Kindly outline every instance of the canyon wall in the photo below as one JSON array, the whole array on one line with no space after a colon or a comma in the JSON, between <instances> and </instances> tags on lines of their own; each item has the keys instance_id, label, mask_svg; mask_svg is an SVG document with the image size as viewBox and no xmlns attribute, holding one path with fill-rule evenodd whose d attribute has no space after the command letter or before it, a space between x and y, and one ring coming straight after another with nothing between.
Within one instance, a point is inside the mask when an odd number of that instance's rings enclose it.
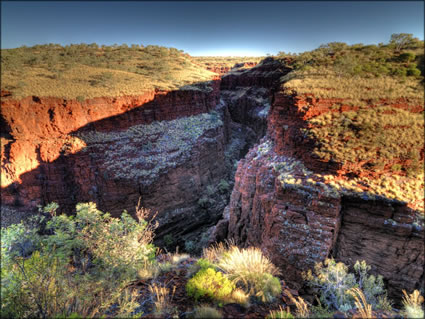
<instances>
[{"instance_id":1,"label":"canyon wall","mask_svg":"<svg viewBox=\"0 0 425 319\"><path fill-rule=\"evenodd\" d=\"M97 98L82 102L55 98L28 97L22 100L2 99L2 121L7 129L2 132L2 211L26 211L29 216L37 210L37 205L45 205L52 201L57 202L63 212L72 213L76 203L89 201L96 202L99 208L118 217L124 209L133 214L139 197L143 206L152 210L159 222L158 237L159 241L164 233L174 238L175 244L185 245L184 234L195 237L218 220L225 205L221 194L213 195L217 200L201 207L198 202L207 186L215 187L222 179L228 180L229 176L226 170L225 155L226 146L231 138L229 131L222 122L229 122L229 114L219 104L219 82L218 78L210 83L208 90L183 90L168 92L151 92L135 97ZM185 134L172 134L177 129Z\"/></svg>"},{"instance_id":2,"label":"canyon wall","mask_svg":"<svg viewBox=\"0 0 425 319\"><path fill-rule=\"evenodd\" d=\"M33 214L39 206L54 201L58 203L61 211L71 213L78 202L94 201L101 210L109 212L118 217L124 209L132 214L140 197L143 207L150 208L159 224L156 234L156 244L171 249L176 246L185 247L188 242L199 243L203 233L220 219L229 197L229 190L233 186L234 162L245 154L258 138L254 132L242 122L235 122L227 107L226 94L221 94L219 78L208 83L196 85L204 89L192 89L167 92L157 91L134 97L100 98L82 101L48 98L28 97L18 101L11 98L2 100L2 121L9 127L3 136L6 143L2 149L2 209ZM260 102L266 98L264 88L258 88L262 96ZM258 107L263 110L267 105L260 105L257 100Z\"/></svg>"},{"instance_id":3,"label":"canyon wall","mask_svg":"<svg viewBox=\"0 0 425 319\"><path fill-rule=\"evenodd\" d=\"M240 246L259 246L282 271L285 280L298 289L302 288L302 272L313 268L315 264L330 256L351 266L358 260L365 260L372 268L372 273L383 275L391 298L400 299L402 289L410 291L424 286L424 226L417 222L423 212L423 203L414 203L388 198L379 194L371 195L360 188L345 188L326 179L338 180L338 176L344 173L344 166L339 163L320 160L313 155L314 141L305 136L302 129L307 127L307 118L335 110L330 107L337 102L345 105L341 99L316 99L310 96L298 96L278 88L275 92L267 121L267 135L239 163L235 178L235 184L224 220L219 221L220 232L216 231L217 238L226 237L233 240ZM408 108L407 104L399 101L392 101L398 108ZM418 186L418 192L423 191L423 184ZM420 104L413 111L421 110Z\"/></svg>"}]
</instances>

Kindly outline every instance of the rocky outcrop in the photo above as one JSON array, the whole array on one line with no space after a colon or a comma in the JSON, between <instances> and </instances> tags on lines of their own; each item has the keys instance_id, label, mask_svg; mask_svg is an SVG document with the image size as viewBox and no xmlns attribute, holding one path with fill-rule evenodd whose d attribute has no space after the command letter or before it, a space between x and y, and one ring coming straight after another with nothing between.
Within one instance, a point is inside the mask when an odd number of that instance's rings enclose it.
<instances>
[{"instance_id":1,"label":"rocky outcrop","mask_svg":"<svg viewBox=\"0 0 425 319\"><path fill-rule=\"evenodd\" d=\"M226 62L221 62L217 61L219 62L205 62L200 65L202 66L209 71L216 73L222 76L228 73L234 69L248 69L253 67L257 65L257 62L244 62L238 63L234 65L230 65Z\"/></svg>"},{"instance_id":2,"label":"rocky outcrop","mask_svg":"<svg viewBox=\"0 0 425 319\"><path fill-rule=\"evenodd\" d=\"M326 258L331 256L352 266L356 260L365 260L372 268L372 273L383 275L391 298L399 299L403 288L409 291L420 288L424 282L424 228L419 217L423 212L423 206L380 195L367 193L361 184L351 188L345 184L347 177L337 177L345 170L341 163L321 160L311 155L315 144L303 132L310 118L329 112L347 111L355 106L346 105L342 99L317 99L308 95L299 96L295 93L289 93L276 88L267 120L267 137L250 150L244 159L239 162L235 178L235 184L225 218L216 227L217 238L224 236L243 246L258 246L279 266L286 281L296 288L301 288L303 281L301 274ZM415 107L401 101L379 101L395 107L417 112L420 106ZM228 85L224 80L221 87ZM335 103L341 107L335 108Z\"/></svg>"},{"instance_id":3,"label":"rocky outcrop","mask_svg":"<svg viewBox=\"0 0 425 319\"><path fill-rule=\"evenodd\" d=\"M273 96L272 92L274 88L279 82L279 78L289 72L289 69L281 68L279 63L273 59L267 58L251 69L235 69L222 77L221 88L221 96L228 107L231 117L234 122L240 123L252 129L255 133L257 137L257 141L265 135L267 126L267 118L270 108L270 104Z\"/></svg>"},{"instance_id":4,"label":"rocky outcrop","mask_svg":"<svg viewBox=\"0 0 425 319\"><path fill-rule=\"evenodd\" d=\"M359 196L344 196L338 192L330 191L328 187L311 180L309 173L302 163L292 158L277 154L273 149L273 145L267 141L253 148L239 164L229 206L227 237L242 246L259 246L282 271L285 279L300 290L303 281L300 273L313 268L315 264L331 256L352 266L356 260L365 260L372 268L372 273L383 275L388 285L389 296L393 298L400 297L402 288L410 291L420 288L423 283L424 245L424 227L413 223L418 212L397 201L364 199ZM283 176L290 171L294 181L283 180ZM286 171L282 172L281 166L286 166Z\"/></svg>"},{"instance_id":5,"label":"rocky outcrop","mask_svg":"<svg viewBox=\"0 0 425 319\"><path fill-rule=\"evenodd\" d=\"M280 62L272 58L266 58L254 67L249 69L237 68L222 77L221 86L221 90L232 90L238 87L262 87L270 89L279 84L278 79L283 75L287 74L290 70L290 69L283 67Z\"/></svg>"},{"instance_id":6,"label":"rocky outcrop","mask_svg":"<svg viewBox=\"0 0 425 319\"><path fill-rule=\"evenodd\" d=\"M301 275L302 271L312 268L316 262L322 260L328 256L335 242L339 226L340 210L340 201L331 194L324 192L319 188L297 185L288 185L282 184L274 167L275 162L281 165L297 166L298 162L291 162L290 158L277 155L273 150L270 142L266 141L252 149L244 159L240 161L235 179L235 184L229 205L229 217L228 238L234 239L238 244L246 246L260 246L265 253L270 256L273 262L281 268L284 275L296 288L302 282ZM297 173L300 179L302 175L302 169Z\"/></svg>"},{"instance_id":7,"label":"rocky outcrop","mask_svg":"<svg viewBox=\"0 0 425 319\"><path fill-rule=\"evenodd\" d=\"M387 282L389 296L397 301L400 297L402 288L409 292L424 287L424 228L415 223L415 212L400 203L384 201L366 201L351 197L342 197L341 202L341 225L333 254L337 259L351 266L357 260L365 260L375 272L383 276Z\"/></svg>"},{"instance_id":8,"label":"rocky outcrop","mask_svg":"<svg viewBox=\"0 0 425 319\"><path fill-rule=\"evenodd\" d=\"M165 234L175 237L176 244L184 242L184 234L198 235L218 220L225 205L220 199L207 207L200 207L198 202L203 193L198 190L216 186L223 179L227 179L225 156L226 144L230 138L223 124L227 113L219 109L218 113L210 115L206 113L217 108L219 82L213 82L210 90L187 90L168 92L152 92L136 97L102 98L83 101L29 97L22 100L2 100L2 121L9 126L2 148L2 206L10 211L26 209L29 214L36 210L36 205L44 205L52 201L58 202L63 212L72 212L77 202L95 201L99 208L118 217L125 209L132 213L140 197L143 206L152 210L159 222L158 239ZM172 133L176 128L180 128L180 135ZM151 171L152 175L142 175Z\"/></svg>"}]
</instances>

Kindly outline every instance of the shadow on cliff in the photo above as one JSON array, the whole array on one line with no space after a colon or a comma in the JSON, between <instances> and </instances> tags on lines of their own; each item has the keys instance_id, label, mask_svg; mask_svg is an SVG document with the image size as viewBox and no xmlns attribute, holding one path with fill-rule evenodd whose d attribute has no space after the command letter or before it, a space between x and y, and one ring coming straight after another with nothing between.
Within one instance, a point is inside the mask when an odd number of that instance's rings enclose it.
<instances>
[{"instance_id":1,"label":"shadow on cliff","mask_svg":"<svg viewBox=\"0 0 425 319\"><path fill-rule=\"evenodd\" d=\"M58 202L61 211L71 213L78 202L92 201L97 203L100 209L106 209L103 199L108 198L108 202L114 198L103 192L115 187L130 188L137 188L130 191L131 197L117 199L117 207L122 204L120 211L130 208L132 213L142 192L135 184L117 182L97 167L95 157L102 155L79 150L73 153L67 153L65 147L59 149L43 149L40 143L35 141L41 137L32 136L34 143L30 146L35 148L34 160L38 162L37 167L20 175L21 182L16 181L1 189L2 205L7 205L17 209L35 212L38 205L45 205L53 201ZM174 91L165 92L156 91L153 100L119 114L88 123L73 131L64 133L72 136L92 131L103 132L115 132L125 130L134 125L149 124L155 121L167 121L208 112L214 109L219 101L219 90L220 80L215 79L211 81L194 83ZM2 125L2 135L11 137L11 130L9 125ZM51 161L43 160L43 152L54 153L56 158ZM106 189L101 190L95 185L100 184L106 185ZM5 151L6 162L10 162L9 153ZM13 140L6 148L10 149L11 144L20 140ZM7 124L2 115L2 123Z\"/></svg>"}]
</instances>

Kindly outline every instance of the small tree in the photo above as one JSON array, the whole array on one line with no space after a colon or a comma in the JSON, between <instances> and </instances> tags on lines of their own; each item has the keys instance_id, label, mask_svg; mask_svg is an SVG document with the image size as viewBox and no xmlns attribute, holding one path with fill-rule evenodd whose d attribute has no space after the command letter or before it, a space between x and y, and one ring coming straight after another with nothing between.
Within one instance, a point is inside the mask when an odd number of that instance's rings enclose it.
<instances>
[{"instance_id":1,"label":"small tree","mask_svg":"<svg viewBox=\"0 0 425 319\"><path fill-rule=\"evenodd\" d=\"M415 42L415 39L413 38L413 34L404 33L400 33L398 34L392 34L390 40L390 44L394 45L395 52L399 52Z\"/></svg>"}]
</instances>

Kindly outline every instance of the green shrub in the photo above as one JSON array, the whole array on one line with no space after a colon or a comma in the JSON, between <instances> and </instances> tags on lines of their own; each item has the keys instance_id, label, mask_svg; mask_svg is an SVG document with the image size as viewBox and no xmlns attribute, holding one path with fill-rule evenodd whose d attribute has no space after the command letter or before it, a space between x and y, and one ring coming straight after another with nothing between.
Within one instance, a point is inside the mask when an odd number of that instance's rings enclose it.
<instances>
[{"instance_id":1,"label":"green shrub","mask_svg":"<svg viewBox=\"0 0 425 319\"><path fill-rule=\"evenodd\" d=\"M255 296L263 302L269 302L273 301L276 297L280 295L282 290L280 282L278 278L271 275L272 274L264 273L256 277L252 276L250 280L254 283L256 292Z\"/></svg>"},{"instance_id":2,"label":"green shrub","mask_svg":"<svg viewBox=\"0 0 425 319\"><path fill-rule=\"evenodd\" d=\"M185 251L192 254L193 253L197 250L197 246L195 242L190 240L189 240L185 242L184 247Z\"/></svg>"},{"instance_id":3,"label":"green shrub","mask_svg":"<svg viewBox=\"0 0 425 319\"><path fill-rule=\"evenodd\" d=\"M395 164L391 166L391 170L395 172L397 172L401 171L402 167L402 165L400 164Z\"/></svg>"},{"instance_id":4,"label":"green shrub","mask_svg":"<svg viewBox=\"0 0 425 319\"><path fill-rule=\"evenodd\" d=\"M164 243L168 248L172 248L175 244L175 240L172 235L168 234L166 236L165 234L163 241L164 239Z\"/></svg>"},{"instance_id":5,"label":"green shrub","mask_svg":"<svg viewBox=\"0 0 425 319\"><path fill-rule=\"evenodd\" d=\"M221 179L218 185L218 189L221 194L225 194L226 193L230 190L230 186L228 182L226 181L227 180Z\"/></svg>"},{"instance_id":6,"label":"green shrub","mask_svg":"<svg viewBox=\"0 0 425 319\"><path fill-rule=\"evenodd\" d=\"M202 208L207 208L215 204L215 200L205 195L198 200L198 205Z\"/></svg>"},{"instance_id":7,"label":"green shrub","mask_svg":"<svg viewBox=\"0 0 425 319\"><path fill-rule=\"evenodd\" d=\"M348 272L348 267L344 264L331 259L326 259L323 264L321 263L316 264L314 277L311 271L304 273L304 277L310 286L318 288L320 292L320 302L327 308L344 312L348 311L355 308L355 301L353 297L347 293L350 289L358 287L362 290L368 303L372 305L375 309L390 310L391 308L389 301L387 299L382 276L375 277L374 275L367 275L370 268L364 261L361 262L357 261L354 266L355 274Z\"/></svg>"},{"instance_id":8,"label":"green shrub","mask_svg":"<svg viewBox=\"0 0 425 319\"><path fill-rule=\"evenodd\" d=\"M200 298L204 298L206 297L218 301L222 301L229 297L234 289L235 289L235 285L220 272L216 272L213 268L204 268L199 271L194 277L189 280L186 286L186 290L188 295L198 300Z\"/></svg>"},{"instance_id":9,"label":"green shrub","mask_svg":"<svg viewBox=\"0 0 425 319\"><path fill-rule=\"evenodd\" d=\"M421 71L415 67L412 67L407 69L407 74L408 76L412 76L419 77L421 75Z\"/></svg>"},{"instance_id":10,"label":"green shrub","mask_svg":"<svg viewBox=\"0 0 425 319\"><path fill-rule=\"evenodd\" d=\"M405 77L407 74L407 69L403 67L397 67L392 69L392 75L396 76Z\"/></svg>"},{"instance_id":11,"label":"green shrub","mask_svg":"<svg viewBox=\"0 0 425 319\"><path fill-rule=\"evenodd\" d=\"M403 53L398 56L398 60L401 62L411 62L415 60L416 56L415 54L410 52L405 52L407 53Z\"/></svg>"},{"instance_id":12,"label":"green shrub","mask_svg":"<svg viewBox=\"0 0 425 319\"><path fill-rule=\"evenodd\" d=\"M198 258L197 264L200 268L201 269L206 269L211 268L215 269L215 267L211 262L206 259L202 258L200 258L199 260Z\"/></svg>"},{"instance_id":13,"label":"green shrub","mask_svg":"<svg viewBox=\"0 0 425 319\"><path fill-rule=\"evenodd\" d=\"M2 317L24 318L29 317L67 317L74 314L84 317L92 317L107 313L113 304L119 305L113 313L122 316L127 316L139 305L126 288L130 281L136 278L137 271L151 263L154 257L154 248L151 243L153 232L152 227L144 221L137 222L124 212L119 220L99 211L93 203L77 204L75 216L56 215L57 205L51 204L42 210L53 215L47 223L42 218L36 219L32 229L26 224L13 225L1 231L1 281L1 313ZM37 228L44 224L46 229Z\"/></svg>"}]
</instances>

